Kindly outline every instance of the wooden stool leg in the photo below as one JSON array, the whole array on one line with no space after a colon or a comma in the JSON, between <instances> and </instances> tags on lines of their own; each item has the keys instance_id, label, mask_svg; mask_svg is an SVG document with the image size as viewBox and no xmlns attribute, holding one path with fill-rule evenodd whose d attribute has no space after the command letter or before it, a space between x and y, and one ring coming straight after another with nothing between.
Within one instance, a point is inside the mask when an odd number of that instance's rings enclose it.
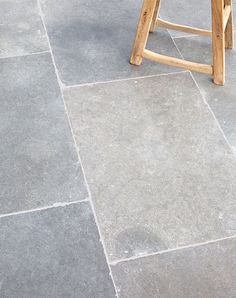
<instances>
[{"instance_id":1,"label":"wooden stool leg","mask_svg":"<svg viewBox=\"0 0 236 298\"><path fill-rule=\"evenodd\" d=\"M224 10L224 0L212 0L212 34L213 56L213 68L214 82L215 84L224 85L225 79L225 48L224 27L224 18L223 14Z\"/></svg>"},{"instance_id":2,"label":"wooden stool leg","mask_svg":"<svg viewBox=\"0 0 236 298\"><path fill-rule=\"evenodd\" d=\"M156 0L144 0L143 6L141 12L140 18L137 31L130 61L131 64L140 65L142 61L142 55L144 50L146 46L151 24L154 13L156 2Z\"/></svg>"},{"instance_id":3,"label":"wooden stool leg","mask_svg":"<svg viewBox=\"0 0 236 298\"><path fill-rule=\"evenodd\" d=\"M156 4L153 17L152 20L150 31L150 32L154 32L156 28L156 22L159 15L161 3L161 0L156 0Z\"/></svg>"},{"instance_id":4,"label":"wooden stool leg","mask_svg":"<svg viewBox=\"0 0 236 298\"><path fill-rule=\"evenodd\" d=\"M232 0L225 0L225 5L231 5L231 11L228 22L226 26L225 33L225 47L228 48L232 49L233 48L234 40L234 36L233 15L233 11Z\"/></svg>"}]
</instances>

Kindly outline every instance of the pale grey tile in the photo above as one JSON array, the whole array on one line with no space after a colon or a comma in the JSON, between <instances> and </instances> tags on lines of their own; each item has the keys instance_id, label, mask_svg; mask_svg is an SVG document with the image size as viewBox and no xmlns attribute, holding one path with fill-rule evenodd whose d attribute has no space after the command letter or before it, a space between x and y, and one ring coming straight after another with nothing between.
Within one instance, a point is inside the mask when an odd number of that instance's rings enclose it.
<instances>
[{"instance_id":1,"label":"pale grey tile","mask_svg":"<svg viewBox=\"0 0 236 298\"><path fill-rule=\"evenodd\" d=\"M40 298L45 297L49 298L82 297L86 298L91 297L95 297L108 298L115 297L114 289L100 240L91 209L87 203L80 203L61 208L61 207L25 214L3 218L0 219L0 277L1 285L0 294L1 298Z\"/></svg>"},{"instance_id":2,"label":"pale grey tile","mask_svg":"<svg viewBox=\"0 0 236 298\"><path fill-rule=\"evenodd\" d=\"M63 103L50 55L45 54L24 57L1 59L0 64L1 71L0 82L1 105L0 114L0 189L0 214L13 212L47 206L60 202L67 202L86 199L88 196L81 168L78 159Z\"/></svg>"},{"instance_id":3,"label":"pale grey tile","mask_svg":"<svg viewBox=\"0 0 236 298\"><path fill-rule=\"evenodd\" d=\"M162 18L168 21L180 24L199 28L204 29L211 30L212 19L211 18L211 0L197 0L199 1L191 0L179 0L177 1L167 0L162 1L160 13ZM173 37L177 37L186 36L189 34L185 33L171 30L170 32ZM236 13L236 5L234 5L234 10Z\"/></svg>"},{"instance_id":4,"label":"pale grey tile","mask_svg":"<svg viewBox=\"0 0 236 298\"><path fill-rule=\"evenodd\" d=\"M194 248L185 249L160 255L142 258L132 261L121 263L113 267L112 270L119 293L120 298L186 298L232 298L236 297L236 239L225 240L218 243L210 244Z\"/></svg>"},{"instance_id":5,"label":"pale grey tile","mask_svg":"<svg viewBox=\"0 0 236 298\"><path fill-rule=\"evenodd\" d=\"M209 104L221 126L227 138L230 142L232 146L236 147L236 74L236 49L230 50L226 50L226 81L225 86L218 86L212 83L211 77L202 74L194 73L194 76L200 88L202 93ZM212 57L211 42L209 39L197 37L176 39L177 45L185 59L190 59L197 62L212 64Z\"/></svg>"},{"instance_id":6,"label":"pale grey tile","mask_svg":"<svg viewBox=\"0 0 236 298\"><path fill-rule=\"evenodd\" d=\"M162 18L168 21L180 24L199 28L211 30L211 0L197 0L199 1L191 0L179 0L177 1L167 0L162 1L160 13ZM189 35L185 33L176 31L170 31L172 36L175 37Z\"/></svg>"},{"instance_id":7,"label":"pale grey tile","mask_svg":"<svg viewBox=\"0 0 236 298\"><path fill-rule=\"evenodd\" d=\"M123 258L208 240L236 233L236 208L235 199L236 159L224 139L216 123L204 102L189 73L136 80L132 80L68 89L64 94L78 145L92 194L98 218L105 241L110 260Z\"/></svg>"},{"instance_id":8,"label":"pale grey tile","mask_svg":"<svg viewBox=\"0 0 236 298\"><path fill-rule=\"evenodd\" d=\"M43 0L41 1L50 40L60 76L64 84L68 85L110 80L142 76L175 71L173 67L162 65L149 61L144 61L140 67L130 65L129 61L141 7L141 0L112 1L78 0L68 0L56 1ZM166 53L170 55L178 57L178 53L167 31L162 31L150 35L148 47L161 53Z\"/></svg>"},{"instance_id":9,"label":"pale grey tile","mask_svg":"<svg viewBox=\"0 0 236 298\"><path fill-rule=\"evenodd\" d=\"M12 56L24 55L36 52L45 51L49 50L46 36L40 16L37 4L37 0L0 0L0 7L1 11L0 16L0 58Z\"/></svg>"}]
</instances>

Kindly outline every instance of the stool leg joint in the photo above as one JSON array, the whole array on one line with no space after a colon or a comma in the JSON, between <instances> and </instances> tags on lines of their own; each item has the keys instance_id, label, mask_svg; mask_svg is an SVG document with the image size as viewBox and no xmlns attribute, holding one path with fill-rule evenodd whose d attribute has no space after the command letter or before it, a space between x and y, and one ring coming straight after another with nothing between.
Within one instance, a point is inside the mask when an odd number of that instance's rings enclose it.
<instances>
[{"instance_id":1,"label":"stool leg joint","mask_svg":"<svg viewBox=\"0 0 236 298\"><path fill-rule=\"evenodd\" d=\"M212 31L210 31L192 27L180 25L165 21L159 18L160 4L161 0L144 0L137 31L130 62L131 64L140 65L143 58L162 63L174 66L181 67L194 71L201 72L212 75L216 84L223 85L225 81L225 48L233 48L233 17L232 0L211 0L212 4ZM212 39L213 65L202 64L162 55L147 50L146 47L149 32L153 32L157 26L169 29L211 37Z\"/></svg>"}]
</instances>

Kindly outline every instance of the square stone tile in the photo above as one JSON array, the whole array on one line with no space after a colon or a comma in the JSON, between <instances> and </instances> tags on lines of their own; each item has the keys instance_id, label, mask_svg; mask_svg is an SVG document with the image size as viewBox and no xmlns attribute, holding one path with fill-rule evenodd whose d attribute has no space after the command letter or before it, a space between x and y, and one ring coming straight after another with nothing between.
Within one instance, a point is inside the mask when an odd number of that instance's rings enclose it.
<instances>
[{"instance_id":1,"label":"square stone tile","mask_svg":"<svg viewBox=\"0 0 236 298\"><path fill-rule=\"evenodd\" d=\"M235 202L236 184L236 159L223 137L215 121L204 102L189 73L182 73L156 77L73 88L69 88L65 93L66 101L85 171L91 190L98 218L109 255L110 260L140 255L235 234L236 230L236 206Z\"/></svg>"},{"instance_id":2,"label":"square stone tile","mask_svg":"<svg viewBox=\"0 0 236 298\"><path fill-rule=\"evenodd\" d=\"M91 209L87 203L81 203L63 207L53 208L38 212L35 212L2 218L0 220L0 264L1 298L39 298L46 297L50 298L79 297L83 298L94 297L115 297L114 289L102 247Z\"/></svg>"},{"instance_id":3,"label":"square stone tile","mask_svg":"<svg viewBox=\"0 0 236 298\"><path fill-rule=\"evenodd\" d=\"M56 0L43 0L41 1L50 40L60 76L64 84L69 85L95 82L150 75L160 73L177 71L172 67L162 65L149 61L144 61L140 67L130 65L129 60L134 39L142 2L141 0L104 1L86 0L63 0L59 2ZM161 31L150 35L148 48L174 56L180 57L167 31Z\"/></svg>"},{"instance_id":4,"label":"square stone tile","mask_svg":"<svg viewBox=\"0 0 236 298\"><path fill-rule=\"evenodd\" d=\"M44 28L40 17L38 8L36 0L0 0L1 13L0 16L0 58L5 57L29 54L31 53L49 50Z\"/></svg>"},{"instance_id":5,"label":"square stone tile","mask_svg":"<svg viewBox=\"0 0 236 298\"><path fill-rule=\"evenodd\" d=\"M0 114L0 162L1 166L0 177L1 186L0 199L0 214L36 208L51 205L55 203L82 200L88 196L83 176L75 148L59 87L56 78L53 65L49 53L24 57L1 59L0 64L1 71L0 82L1 105Z\"/></svg>"},{"instance_id":6,"label":"square stone tile","mask_svg":"<svg viewBox=\"0 0 236 298\"><path fill-rule=\"evenodd\" d=\"M209 104L221 126L227 138L230 142L232 146L236 147L236 74L236 49L230 50L226 50L226 81L225 86L218 86L212 83L211 77L198 73L194 73L194 76L200 88L202 93ZM176 39L177 45L185 59L192 59L193 61L212 64L212 57L211 42L209 39L200 37L191 37L187 38Z\"/></svg>"},{"instance_id":7,"label":"square stone tile","mask_svg":"<svg viewBox=\"0 0 236 298\"><path fill-rule=\"evenodd\" d=\"M142 258L132 261L120 263L112 268L113 273L118 290L120 298L186 298L232 298L236 297L236 241L235 238L231 240L226 240L216 243L162 254L149 257Z\"/></svg>"},{"instance_id":8,"label":"square stone tile","mask_svg":"<svg viewBox=\"0 0 236 298\"><path fill-rule=\"evenodd\" d=\"M212 21L211 16L211 0L179 0L177 1L169 0L162 1L160 13L162 18L171 22L204 29L211 30L211 25ZM183 32L173 31L171 30L170 32L173 37L187 36L188 34ZM234 5L234 10L236 13L236 5Z\"/></svg>"}]
</instances>

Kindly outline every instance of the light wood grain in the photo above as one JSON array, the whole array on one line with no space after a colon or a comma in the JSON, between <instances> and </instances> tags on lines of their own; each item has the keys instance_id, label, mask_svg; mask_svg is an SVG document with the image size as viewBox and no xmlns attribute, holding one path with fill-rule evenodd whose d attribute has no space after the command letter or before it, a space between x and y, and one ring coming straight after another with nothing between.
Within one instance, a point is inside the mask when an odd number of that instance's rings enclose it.
<instances>
[{"instance_id":1,"label":"light wood grain","mask_svg":"<svg viewBox=\"0 0 236 298\"><path fill-rule=\"evenodd\" d=\"M156 28L156 21L159 16L160 8L161 4L161 0L156 0L156 4L153 17L152 20L150 31L150 32L154 32Z\"/></svg>"},{"instance_id":2,"label":"light wood grain","mask_svg":"<svg viewBox=\"0 0 236 298\"><path fill-rule=\"evenodd\" d=\"M172 57L155 53L149 50L145 49L143 53L143 58L144 58L157 62L165 64L172 66L179 67L186 69L203 73L212 75L213 73L213 69L211 65L197 63L185 60Z\"/></svg>"},{"instance_id":3,"label":"light wood grain","mask_svg":"<svg viewBox=\"0 0 236 298\"><path fill-rule=\"evenodd\" d=\"M153 17L156 4L156 0L144 0L143 5L141 12L140 18L136 35L133 47L132 55L130 61L131 64L140 65L142 61L142 56L144 48L145 49L150 29L152 20Z\"/></svg>"},{"instance_id":4,"label":"light wood grain","mask_svg":"<svg viewBox=\"0 0 236 298\"><path fill-rule=\"evenodd\" d=\"M229 5L225 5L223 12L224 28L224 32L225 30L225 29L228 23L231 12L231 6Z\"/></svg>"},{"instance_id":5,"label":"light wood grain","mask_svg":"<svg viewBox=\"0 0 236 298\"><path fill-rule=\"evenodd\" d=\"M213 59L213 68L214 82L215 84L224 85L225 81L225 49L224 28L224 0L212 0L212 37Z\"/></svg>"},{"instance_id":6,"label":"light wood grain","mask_svg":"<svg viewBox=\"0 0 236 298\"><path fill-rule=\"evenodd\" d=\"M160 27L172 30L178 31L195 34L205 36L210 37L212 36L212 32L208 30L201 29L193 27L181 25L166 21L159 18L158 18L156 22L156 27Z\"/></svg>"},{"instance_id":7,"label":"light wood grain","mask_svg":"<svg viewBox=\"0 0 236 298\"><path fill-rule=\"evenodd\" d=\"M225 29L225 47L228 48L232 49L234 44L234 37L233 30L234 32L233 17L233 11L232 0L225 0L225 4L231 6L230 14L228 20L228 22Z\"/></svg>"}]
</instances>

